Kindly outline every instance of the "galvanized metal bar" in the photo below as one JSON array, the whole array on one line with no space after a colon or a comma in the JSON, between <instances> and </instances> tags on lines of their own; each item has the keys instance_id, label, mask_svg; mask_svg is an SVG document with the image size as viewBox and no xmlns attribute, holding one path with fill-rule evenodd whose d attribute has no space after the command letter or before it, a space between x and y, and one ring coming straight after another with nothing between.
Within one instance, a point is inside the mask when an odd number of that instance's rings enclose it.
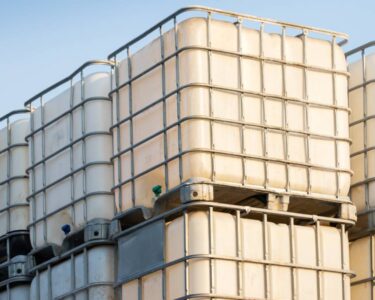
<instances>
[{"instance_id":1,"label":"galvanized metal bar","mask_svg":"<svg viewBox=\"0 0 375 300\"><path fill-rule=\"evenodd\" d=\"M7 158L7 163L6 178L10 178L12 174L11 173L12 155L11 151L6 152ZM8 117L6 120L7 141L7 147L9 148L12 143L11 137L12 135L10 123L10 121ZM9 207L11 202L11 182L9 181L7 182L6 199L6 207ZM8 232L10 231L11 215L10 210L6 210L6 231Z\"/></svg>"},{"instance_id":2,"label":"galvanized metal bar","mask_svg":"<svg viewBox=\"0 0 375 300\"><path fill-rule=\"evenodd\" d=\"M190 255L189 252L189 221L188 214L185 209L183 212L183 236L184 242L183 240L184 246L183 244L184 253L184 257L188 257ZM186 258L183 263L184 263L184 291L186 296L190 294L190 290L189 271L189 262Z\"/></svg>"},{"instance_id":3,"label":"galvanized metal bar","mask_svg":"<svg viewBox=\"0 0 375 300\"><path fill-rule=\"evenodd\" d=\"M209 207L208 210L208 224L209 250L209 256L214 255L215 251L216 251L214 243L214 239L213 230L214 232L213 225L213 207ZM216 289L215 274L215 260L210 257L209 258L209 287L210 293L215 293Z\"/></svg>"},{"instance_id":4,"label":"galvanized metal bar","mask_svg":"<svg viewBox=\"0 0 375 300\"><path fill-rule=\"evenodd\" d=\"M318 219L315 224L315 236L316 252L316 256L317 276L317 291L318 299L323 299L323 290L322 292L323 286L322 276L321 267L321 255L320 250L321 246L320 237L320 222Z\"/></svg>"},{"instance_id":5,"label":"galvanized metal bar","mask_svg":"<svg viewBox=\"0 0 375 300\"><path fill-rule=\"evenodd\" d=\"M269 248L269 242L268 219L268 215L264 213L262 221L263 228L263 249L264 251L263 256L263 260L265 261L269 261L269 255L270 257ZM267 299L269 299L274 296L273 295L271 285L270 271L271 272L269 263L264 265L265 270L264 274L265 278L264 277L265 289L265 294Z\"/></svg>"},{"instance_id":6,"label":"galvanized metal bar","mask_svg":"<svg viewBox=\"0 0 375 300\"><path fill-rule=\"evenodd\" d=\"M81 119L81 136L84 136L86 133L86 118L85 107L84 103L81 107L81 115L80 113ZM85 98L85 79L83 69L80 72L80 102L82 102ZM86 143L84 138L81 142L81 160L82 166L85 166L87 162L86 155L87 155L86 148ZM82 192L84 196L86 195L87 191L87 175L86 168L83 168L82 171ZM87 221L87 198L86 196L83 200L83 213L84 223L88 222Z\"/></svg>"},{"instance_id":7,"label":"galvanized metal bar","mask_svg":"<svg viewBox=\"0 0 375 300\"><path fill-rule=\"evenodd\" d=\"M291 29L304 30L304 29L324 35L329 35L327 36L335 35L343 39L345 44L345 40L349 37L345 34L337 32L324 29L319 29L314 27L301 25L296 24L288 22L283 22L266 18L262 18L246 14L212 8L201 6L197 6L196 5L182 8L165 18L149 29L144 32L121 47L115 51L108 55L108 60L112 58L117 54L125 50L132 45L143 39L146 36L158 29L162 25L168 22L174 18L186 12L198 11L209 13L214 13L219 15L231 17L236 18L240 17L247 20L255 22L274 25L287 27Z\"/></svg>"},{"instance_id":8,"label":"galvanized metal bar","mask_svg":"<svg viewBox=\"0 0 375 300\"><path fill-rule=\"evenodd\" d=\"M165 163L164 166L164 182L166 191L170 190L169 189L169 167L167 162L168 158L168 132L166 131L167 123L167 108L165 94L166 96L166 70L164 61L161 65L162 95L163 100L162 105L162 109L163 131L163 154ZM159 30L160 49L161 59L163 61L165 57L165 47L164 42L163 27L160 25Z\"/></svg>"},{"instance_id":9,"label":"galvanized metal bar","mask_svg":"<svg viewBox=\"0 0 375 300\"><path fill-rule=\"evenodd\" d=\"M209 123L210 146L210 150L215 150L214 137L214 123L211 118L215 117L214 116L212 100L212 89L213 88L209 87L209 118L210 116ZM209 49L207 52L207 74L208 76L207 81L210 86L213 84L212 73L212 53ZM212 17L210 12L208 12L206 20L206 24L207 36L206 35L207 43L207 47L211 49L211 19ZM215 181L216 177L215 164L215 154L213 151L210 153L211 167L211 181Z\"/></svg>"},{"instance_id":10,"label":"galvanized metal bar","mask_svg":"<svg viewBox=\"0 0 375 300\"><path fill-rule=\"evenodd\" d=\"M47 197L45 188L47 185L46 163L45 159L46 155L46 144L45 140L46 136L45 133L45 129L44 129L40 131L41 135L41 141L42 159L43 159L42 166L42 189L43 189L41 193L42 201L42 209L43 218L47 213L47 208L46 197ZM43 100L43 96L41 96L40 99L40 110L41 126L43 126L45 122L45 112ZM47 224L45 218L42 222L43 230L43 242L47 242L48 231L47 226ZM35 197L35 205L37 200ZM36 225L35 227L35 235L36 233Z\"/></svg>"},{"instance_id":11,"label":"galvanized metal bar","mask_svg":"<svg viewBox=\"0 0 375 300\"><path fill-rule=\"evenodd\" d=\"M307 70L304 66L303 71L303 98L305 102L303 106L304 112L304 132L310 132L309 115L309 101L310 101L308 93L308 87ZM311 164L310 149L310 136L306 134L305 139L305 158L307 163ZM308 31L303 30L302 36L303 48L303 63L307 65L307 47L306 42ZM307 166L306 170L307 174L307 194L311 194L312 185L311 182L311 168Z\"/></svg>"},{"instance_id":12,"label":"galvanized metal bar","mask_svg":"<svg viewBox=\"0 0 375 300\"><path fill-rule=\"evenodd\" d=\"M242 245L242 222L240 213L237 209L235 217L236 227L236 256L239 260L237 262L237 296L243 296L244 292L243 287L243 285L244 267L242 262L243 258Z\"/></svg>"},{"instance_id":13,"label":"galvanized metal bar","mask_svg":"<svg viewBox=\"0 0 375 300\"><path fill-rule=\"evenodd\" d=\"M265 82L264 65L265 61L263 60L264 56L264 23L261 23L259 33L259 57L261 58L260 65L260 89L262 94L260 100L261 104L261 124L266 126L267 122L266 115L265 101L265 97L263 94L266 94L265 86ZM266 159L263 164L264 170L264 189L268 188L269 181L268 170L268 152L267 148L268 128L264 127L262 131L262 145L263 157Z\"/></svg>"},{"instance_id":14,"label":"galvanized metal bar","mask_svg":"<svg viewBox=\"0 0 375 300\"><path fill-rule=\"evenodd\" d=\"M71 146L69 148L69 155L70 173L72 174L70 177L70 188L71 212L73 223L74 225L76 222L76 217L75 210L73 202L74 202L75 194L75 189L74 168L74 146L73 142L74 138L74 118L72 108L74 105L74 90L73 79L71 79L70 82L70 99L69 104L70 108L69 119L69 142Z\"/></svg>"},{"instance_id":15,"label":"galvanized metal bar","mask_svg":"<svg viewBox=\"0 0 375 300\"><path fill-rule=\"evenodd\" d=\"M296 239L295 234L295 229L294 218L292 217L288 220L290 220L289 225L289 231L290 249L290 253L291 263L296 266L296 254L295 247L296 247L295 243ZM292 267L291 270L292 294L292 298L293 300L297 300L299 296L297 288L298 279L297 281L297 269Z\"/></svg>"}]
</instances>

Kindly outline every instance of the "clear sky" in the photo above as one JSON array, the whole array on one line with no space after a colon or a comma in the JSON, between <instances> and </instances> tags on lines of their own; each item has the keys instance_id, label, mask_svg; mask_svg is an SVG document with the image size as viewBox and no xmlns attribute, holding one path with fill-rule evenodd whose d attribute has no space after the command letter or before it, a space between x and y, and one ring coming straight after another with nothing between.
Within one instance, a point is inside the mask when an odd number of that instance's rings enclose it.
<instances>
[{"instance_id":1,"label":"clear sky","mask_svg":"<svg viewBox=\"0 0 375 300\"><path fill-rule=\"evenodd\" d=\"M375 0L264 0L260 1L242 0L207 0L203 1L177 0L132 1L123 0L0 0L0 116L11 110L22 108L25 101L38 92L66 76L84 62L91 59L104 59L111 52L167 15L184 6L194 4L210 6L259 16L324 28L347 33L350 35L350 43L344 49L352 48L371 40L375 40Z\"/></svg>"}]
</instances>

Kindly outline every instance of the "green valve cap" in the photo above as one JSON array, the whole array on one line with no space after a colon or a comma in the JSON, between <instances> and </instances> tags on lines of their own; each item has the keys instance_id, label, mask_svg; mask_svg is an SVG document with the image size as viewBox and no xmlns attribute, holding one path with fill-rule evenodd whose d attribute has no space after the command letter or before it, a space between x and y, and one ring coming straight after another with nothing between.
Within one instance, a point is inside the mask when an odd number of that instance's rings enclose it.
<instances>
[{"instance_id":1,"label":"green valve cap","mask_svg":"<svg viewBox=\"0 0 375 300\"><path fill-rule=\"evenodd\" d=\"M153 187L152 190L155 195L155 196L159 196L162 192L162 189L161 185L157 185Z\"/></svg>"}]
</instances>

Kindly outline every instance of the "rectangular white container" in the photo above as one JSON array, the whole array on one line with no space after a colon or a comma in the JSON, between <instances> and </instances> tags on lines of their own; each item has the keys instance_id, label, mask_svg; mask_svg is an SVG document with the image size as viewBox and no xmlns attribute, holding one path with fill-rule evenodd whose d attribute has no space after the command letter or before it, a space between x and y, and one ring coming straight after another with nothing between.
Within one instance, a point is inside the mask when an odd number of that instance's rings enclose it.
<instances>
[{"instance_id":1,"label":"rectangular white container","mask_svg":"<svg viewBox=\"0 0 375 300\"><path fill-rule=\"evenodd\" d=\"M351 151L351 165L354 172L351 183L351 199L358 209L359 221L357 225L357 231L362 231L373 228L375 224L373 214L375 207L375 166L374 162L375 156L375 139L374 139L375 125L375 42L371 42L347 53L348 57L352 62L349 65L350 78L349 83L349 104L352 111L350 118L350 136L352 140ZM355 60L358 55L360 60Z\"/></svg>"},{"instance_id":2,"label":"rectangular white container","mask_svg":"<svg viewBox=\"0 0 375 300\"><path fill-rule=\"evenodd\" d=\"M152 186L161 185L163 192L170 191L189 181L202 181L222 185L248 188L255 191L279 193L328 201L347 202L350 182L347 77L346 63L343 51L336 43L331 32L314 30L321 34L327 34L331 40L320 39L308 36L309 29L298 26L215 10L201 8L209 17L194 17L169 26L177 16L169 17L153 28L160 35L149 43L152 29L109 56L117 61L117 75L113 81L112 97L114 102L113 121L115 180L115 196L119 212L137 205L152 207ZM139 43L145 46L136 52L130 54L130 48ZM270 29L283 34L269 33L266 23L271 23ZM219 19L231 18L231 22L214 19L217 14ZM294 31L293 36L287 32L291 27ZM295 37L296 32L303 35Z\"/></svg>"},{"instance_id":3,"label":"rectangular white container","mask_svg":"<svg viewBox=\"0 0 375 300\"><path fill-rule=\"evenodd\" d=\"M30 300L43 300L74 299L78 300L82 299L99 300L114 300L114 290L113 286L114 278L114 246L110 245L97 245L94 247L81 249L81 251L67 255L62 259L49 264L47 269L37 271L36 275L31 283Z\"/></svg>"},{"instance_id":4,"label":"rectangular white container","mask_svg":"<svg viewBox=\"0 0 375 300\"><path fill-rule=\"evenodd\" d=\"M31 177L30 181L31 189L29 197L31 208L30 232L33 247L37 248L52 244L60 245L65 235L61 228L65 224L71 225L71 232L81 229L87 222L95 218L111 219L114 214L114 201L111 190L113 183L113 172L111 160L111 150L112 138L109 129L111 125L111 102L109 98L111 63L106 61L93 61L85 64L70 76L29 100L26 104L33 109L31 116L31 133L28 138L30 146L31 165L29 169ZM44 100L51 93L55 96L48 101ZM58 94L64 85L68 87ZM97 71L98 65L104 65L101 69Z\"/></svg>"},{"instance_id":5,"label":"rectangular white container","mask_svg":"<svg viewBox=\"0 0 375 300\"><path fill-rule=\"evenodd\" d=\"M352 300L370 300L374 299L375 295L374 286L374 271L375 263L374 259L375 249L375 236L372 234L361 238L350 243L350 262L352 270L355 272L356 276L352 280L351 284L351 288Z\"/></svg>"},{"instance_id":6,"label":"rectangular white container","mask_svg":"<svg viewBox=\"0 0 375 300\"><path fill-rule=\"evenodd\" d=\"M243 216L250 212L239 206L235 209L226 206L228 212L217 212L215 208L194 207L190 205L191 211L185 210L176 217L177 209L172 213L129 229L118 236L118 258L117 299L135 300L180 299L292 299L308 300L325 299L329 300L350 299L349 245L345 226L341 224L341 229L326 226L318 219L315 225L311 226L296 225L300 220L289 215L283 215L290 220L288 224L279 224L268 221L266 209L260 215L261 220L247 219Z\"/></svg>"},{"instance_id":7,"label":"rectangular white container","mask_svg":"<svg viewBox=\"0 0 375 300\"><path fill-rule=\"evenodd\" d=\"M29 120L25 118L26 110L18 110L10 113L0 118L0 150L0 236L4 235L10 232L20 230L26 230L29 220L29 208L27 198L29 192L28 179L26 172L29 163L28 156L28 147L25 138L29 131ZM22 117L17 120L12 120L18 116Z\"/></svg>"},{"instance_id":8,"label":"rectangular white container","mask_svg":"<svg viewBox=\"0 0 375 300\"><path fill-rule=\"evenodd\" d=\"M0 292L0 300L29 300L30 298L30 285L28 284L21 284L19 285L13 286L6 290Z\"/></svg>"}]
</instances>

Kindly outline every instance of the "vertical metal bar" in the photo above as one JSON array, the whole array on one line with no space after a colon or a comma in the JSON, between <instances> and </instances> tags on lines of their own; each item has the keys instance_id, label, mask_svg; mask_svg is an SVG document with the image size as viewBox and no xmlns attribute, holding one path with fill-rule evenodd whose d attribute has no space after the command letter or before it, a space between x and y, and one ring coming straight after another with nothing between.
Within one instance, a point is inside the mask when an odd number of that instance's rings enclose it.
<instances>
[{"instance_id":1,"label":"vertical metal bar","mask_svg":"<svg viewBox=\"0 0 375 300\"><path fill-rule=\"evenodd\" d=\"M7 171L6 177L8 180L6 185L7 189L6 198L6 208L7 206L6 215L6 232L10 232L11 222L11 214L10 210L11 198L11 183L8 179L12 176L11 172L12 156L12 150L8 147L10 147L12 143L11 136L12 135L9 116L6 120L7 136L7 145L8 149L6 153L7 157L7 168L6 173Z\"/></svg>"},{"instance_id":2,"label":"vertical metal bar","mask_svg":"<svg viewBox=\"0 0 375 300\"><path fill-rule=\"evenodd\" d=\"M52 277L51 266L49 263L47 270L48 286L48 299L52 300L53 298L53 294Z\"/></svg>"},{"instance_id":3,"label":"vertical metal bar","mask_svg":"<svg viewBox=\"0 0 375 300\"><path fill-rule=\"evenodd\" d=\"M186 210L184 210L183 213L183 219L184 233L183 231L184 237L184 242L183 240L184 246L183 244L184 250L184 277L184 282L185 296L188 296L190 292L189 283L189 261L186 259L189 254L189 223L188 214Z\"/></svg>"},{"instance_id":4,"label":"vertical metal bar","mask_svg":"<svg viewBox=\"0 0 375 300\"><path fill-rule=\"evenodd\" d=\"M209 206L209 216L208 214L209 220L209 247L209 254L210 256L214 254L215 253L214 242L214 237L213 230L214 232L213 223L213 208ZM210 271L209 269L210 279L210 294L214 294L216 289L215 282L215 276L214 263L215 263L214 259L210 258L209 259L209 265Z\"/></svg>"},{"instance_id":5,"label":"vertical metal bar","mask_svg":"<svg viewBox=\"0 0 375 300\"><path fill-rule=\"evenodd\" d=\"M74 206L75 194L75 181L73 173L74 169L74 147L72 143L74 139L74 118L72 109L74 105L74 92L73 79L71 79L70 82L70 100L69 127L69 143L72 145L69 147L70 161L70 171L72 175L70 177L71 199L71 212L73 223L74 224L76 223L76 219Z\"/></svg>"},{"instance_id":6,"label":"vertical metal bar","mask_svg":"<svg viewBox=\"0 0 375 300\"><path fill-rule=\"evenodd\" d=\"M331 47L331 66L332 70L331 74L332 80L332 89L333 105L337 106L336 82L336 75L334 71L336 70L335 52L336 38L335 36L332 36ZM339 155L338 150L338 142L337 138L339 134L338 129L338 122L337 111L339 111L335 108L333 109L334 123L334 132L335 140L334 138L335 158L335 167L338 168L340 167ZM340 175L341 175L339 171L335 171L336 185L336 197L338 198L340 195Z\"/></svg>"},{"instance_id":7,"label":"vertical metal bar","mask_svg":"<svg viewBox=\"0 0 375 300\"><path fill-rule=\"evenodd\" d=\"M115 56L114 58L115 68L114 66L115 87L116 91L115 94L115 98L116 120L116 124L119 124L120 120L120 95L118 87L119 87L119 67L117 63L117 56ZM117 155L121 150L121 125L116 125L116 139L117 147L116 146ZM122 181L122 160L120 155L118 158L117 156L117 184L120 184ZM120 213L123 209L122 207L123 205L123 198L122 189L121 185L118 189L118 203L117 203ZM116 204L115 202L115 206L116 208Z\"/></svg>"},{"instance_id":8,"label":"vertical metal bar","mask_svg":"<svg viewBox=\"0 0 375 300\"><path fill-rule=\"evenodd\" d=\"M303 68L303 98L306 102L303 104L304 112L304 122L305 142L305 155L307 163L309 164L311 163L310 150L310 137L309 132L310 134L309 117L309 99L307 81L308 83L307 76L307 70L306 66L307 62L307 50L306 39L308 34L307 30L303 30L302 36L303 48L303 64L305 65ZM307 193L310 194L311 192L311 167L307 167Z\"/></svg>"},{"instance_id":9,"label":"vertical metal bar","mask_svg":"<svg viewBox=\"0 0 375 300\"><path fill-rule=\"evenodd\" d=\"M239 75L238 87L241 91L239 95L239 101L238 105L239 109L239 117L238 115L239 120L242 124L240 130L240 143L242 158L241 156L242 172L242 184L245 185L247 180L245 160L244 155L246 151L245 147L244 138L244 133L245 127L243 123L245 119L243 111L243 86L242 69L243 71L242 62L243 58L241 54L242 54L242 19L238 18L236 23L237 25L238 53L241 53L238 57L238 77Z\"/></svg>"},{"instance_id":10,"label":"vertical metal bar","mask_svg":"<svg viewBox=\"0 0 375 300\"><path fill-rule=\"evenodd\" d=\"M34 126L35 128L34 119L34 113L30 113L30 137L29 144L30 154L31 166L34 166L35 162L35 139ZM34 248L36 245L36 222L35 224L36 218L36 197L34 196L29 200L30 202L31 214L32 224L33 224L30 228L30 233L33 233L32 240ZM31 194L34 194L36 189L35 171L35 167L31 167L29 173L30 178L31 176ZM32 111L32 106L30 103L29 108L29 110Z\"/></svg>"},{"instance_id":11,"label":"vertical metal bar","mask_svg":"<svg viewBox=\"0 0 375 300\"><path fill-rule=\"evenodd\" d=\"M365 49L362 49L361 54L362 73L363 91L363 126L363 146L365 151L363 152L364 156L364 177L365 185L364 183L365 191L365 202L366 208L370 208L369 189L369 183L367 182L368 176L368 153L367 148L368 144L367 129L367 119L368 113L367 109L368 105L367 92L367 87L366 62Z\"/></svg>"},{"instance_id":12,"label":"vertical metal bar","mask_svg":"<svg viewBox=\"0 0 375 300\"><path fill-rule=\"evenodd\" d=\"M177 89L176 97L177 119L178 124L177 126L178 134L178 138L179 170L179 178L181 184L183 180L183 157L181 156L182 150L182 142L181 121L180 123L181 117L181 94L179 90L180 86L180 81L179 54L177 53L179 48L178 33L178 26L176 17L175 16L173 20L174 24L174 30L175 50L176 54L175 59L175 65L176 87L176 91Z\"/></svg>"},{"instance_id":13,"label":"vertical metal bar","mask_svg":"<svg viewBox=\"0 0 375 300\"><path fill-rule=\"evenodd\" d=\"M371 235L369 236L370 240L370 250L369 254L370 256L370 278L373 278L374 278L375 273L374 266L375 259L374 258L375 253L374 252L375 248L375 244L374 235ZM372 279L371 282L371 299L374 299L374 280Z\"/></svg>"},{"instance_id":14,"label":"vertical metal bar","mask_svg":"<svg viewBox=\"0 0 375 300\"><path fill-rule=\"evenodd\" d=\"M268 226L268 218L267 214L263 214L263 223L262 221L263 227L263 239L264 257L263 257L265 261L268 261L270 256L269 251L269 245L268 241L269 237ZM265 284L266 299L271 299L272 294L271 293L271 288L270 271L270 267L269 263L264 265L265 269L265 272L264 276L265 276L264 280Z\"/></svg>"},{"instance_id":15,"label":"vertical metal bar","mask_svg":"<svg viewBox=\"0 0 375 300\"><path fill-rule=\"evenodd\" d=\"M139 278L138 279L138 300L142 300L143 296L143 286L142 277L141 277Z\"/></svg>"},{"instance_id":16,"label":"vertical metal bar","mask_svg":"<svg viewBox=\"0 0 375 300\"><path fill-rule=\"evenodd\" d=\"M88 252L86 246L83 251L83 255L84 271L84 276L85 296L86 300L89 300L89 283L90 285L89 274L90 270L89 267Z\"/></svg>"},{"instance_id":17,"label":"vertical metal bar","mask_svg":"<svg viewBox=\"0 0 375 300\"><path fill-rule=\"evenodd\" d=\"M286 184L285 188L288 192L290 188L289 165L289 158L288 135L288 120L287 109L288 101L287 97L286 76L286 52L285 48L286 40L286 30L285 26L282 27L281 46L281 58L284 63L281 64L282 70L282 94L285 100L282 103L283 116L282 114L283 139L284 159L287 163L285 164L286 178Z\"/></svg>"},{"instance_id":18,"label":"vertical metal bar","mask_svg":"<svg viewBox=\"0 0 375 300\"><path fill-rule=\"evenodd\" d=\"M291 262L294 266L296 264L295 249L295 233L294 218L292 217L290 218L289 229L290 251ZM297 271L295 267L292 267L291 270L292 293L292 299L294 300L298 299L297 288L297 280L296 275L297 277Z\"/></svg>"},{"instance_id":19,"label":"vertical metal bar","mask_svg":"<svg viewBox=\"0 0 375 300\"><path fill-rule=\"evenodd\" d=\"M82 159L83 175L82 173L83 181L83 186L82 184L83 193L84 199L83 197L84 205L84 223L88 222L87 221L87 170L85 166L87 161L86 156L86 140L82 139L81 143L82 147ZM81 136L84 136L86 133L86 120L85 107L85 103L82 103L85 99L85 80L83 72L81 69L80 74L80 98L82 104L81 109Z\"/></svg>"},{"instance_id":20,"label":"vertical metal bar","mask_svg":"<svg viewBox=\"0 0 375 300\"><path fill-rule=\"evenodd\" d=\"M263 47L264 47L263 43L264 43L263 39L264 33L264 23L260 23L260 29L259 33L260 37L259 47L260 65L260 75L261 95L262 93L261 100L261 124L265 126L267 122L266 118L265 105L265 99L264 95L265 91L264 60L264 51ZM268 131L266 127L262 130L263 156L263 157L268 158L267 141L267 137ZM267 159L264 162L264 173L265 175L264 188L267 189L269 181L268 172L268 163Z\"/></svg>"},{"instance_id":21,"label":"vertical metal bar","mask_svg":"<svg viewBox=\"0 0 375 300\"><path fill-rule=\"evenodd\" d=\"M70 276L71 282L70 281L71 286L71 291L74 291L76 288L76 280L75 263L75 258L74 254L71 254L70 257L70 262L71 278ZM73 294L73 299L76 299L76 294Z\"/></svg>"},{"instance_id":22,"label":"vertical metal bar","mask_svg":"<svg viewBox=\"0 0 375 300\"><path fill-rule=\"evenodd\" d=\"M212 83L213 85L212 76L212 67L211 69L212 60L211 41L211 12L207 12L207 46L209 49L207 53L208 57L208 73L209 95L209 115L210 119L209 123L210 127L210 133L211 167L211 181L215 181L216 177L215 164L215 156L214 151L215 147L213 133L213 127L214 125L212 120L214 113L213 114L212 95Z\"/></svg>"},{"instance_id":23,"label":"vertical metal bar","mask_svg":"<svg viewBox=\"0 0 375 300\"><path fill-rule=\"evenodd\" d=\"M44 242L46 243L48 242L47 237L48 233L47 232L47 223L46 216L47 212L46 201L46 189L45 191L46 183L46 163L45 156L46 158L45 139L45 127L44 129L45 121L45 113L44 109L43 96L41 96L40 99L41 121L41 126L43 127L41 131L42 145L42 161L43 159L42 166L42 182L43 190L42 194L43 208L43 234Z\"/></svg>"},{"instance_id":24,"label":"vertical metal bar","mask_svg":"<svg viewBox=\"0 0 375 300\"><path fill-rule=\"evenodd\" d=\"M317 271L317 288L318 300L323 299L322 288L322 273L320 270L321 264L320 245L321 245L320 240L320 222L318 219L316 222L315 230L315 234L316 254L316 265L318 270Z\"/></svg>"},{"instance_id":25,"label":"vertical metal bar","mask_svg":"<svg viewBox=\"0 0 375 300\"><path fill-rule=\"evenodd\" d=\"M345 256L345 243L344 245L345 239L345 234L346 236L345 229L345 225L343 224L341 224L340 232L340 236L341 256L341 267L342 271L346 270L349 266L346 265ZM341 274L342 278L342 299L345 300L349 300L349 298L347 294L346 293L345 285L346 279L346 274L343 273Z\"/></svg>"},{"instance_id":26,"label":"vertical metal bar","mask_svg":"<svg viewBox=\"0 0 375 300\"><path fill-rule=\"evenodd\" d=\"M36 298L37 300L41 300L41 296L40 294L41 292L40 277L39 271L37 270L35 275L36 285Z\"/></svg>"},{"instance_id":27,"label":"vertical metal bar","mask_svg":"<svg viewBox=\"0 0 375 300\"><path fill-rule=\"evenodd\" d=\"M162 82L162 91L163 103L162 101L163 109L163 133L164 155L164 162L165 184L165 188L167 192L169 189L169 184L168 159L168 136L166 131L167 123L167 119L166 114L167 116L166 97L165 99L166 91L166 73L164 60L165 56L165 48L164 44L163 29L161 25L159 28L160 47L161 57L162 64L161 62Z\"/></svg>"},{"instance_id":28,"label":"vertical metal bar","mask_svg":"<svg viewBox=\"0 0 375 300\"><path fill-rule=\"evenodd\" d=\"M241 297L242 295L243 297L243 264L240 260L244 259L243 258L242 247L242 232L241 228L242 222L240 212L239 210L236 210L236 257L238 258L237 265L237 296Z\"/></svg>"},{"instance_id":29,"label":"vertical metal bar","mask_svg":"<svg viewBox=\"0 0 375 300\"><path fill-rule=\"evenodd\" d=\"M131 151L130 149L131 173L131 179L132 203L134 207L136 205L135 192L135 181L134 177L135 173L134 167L135 163L134 161L133 134L134 134L133 129L133 114L132 93L132 70L130 52L129 46L128 48L126 48L127 55L128 69L128 76L129 84L128 89L129 93L128 97L129 105L129 123L130 139L130 143Z\"/></svg>"}]
</instances>

